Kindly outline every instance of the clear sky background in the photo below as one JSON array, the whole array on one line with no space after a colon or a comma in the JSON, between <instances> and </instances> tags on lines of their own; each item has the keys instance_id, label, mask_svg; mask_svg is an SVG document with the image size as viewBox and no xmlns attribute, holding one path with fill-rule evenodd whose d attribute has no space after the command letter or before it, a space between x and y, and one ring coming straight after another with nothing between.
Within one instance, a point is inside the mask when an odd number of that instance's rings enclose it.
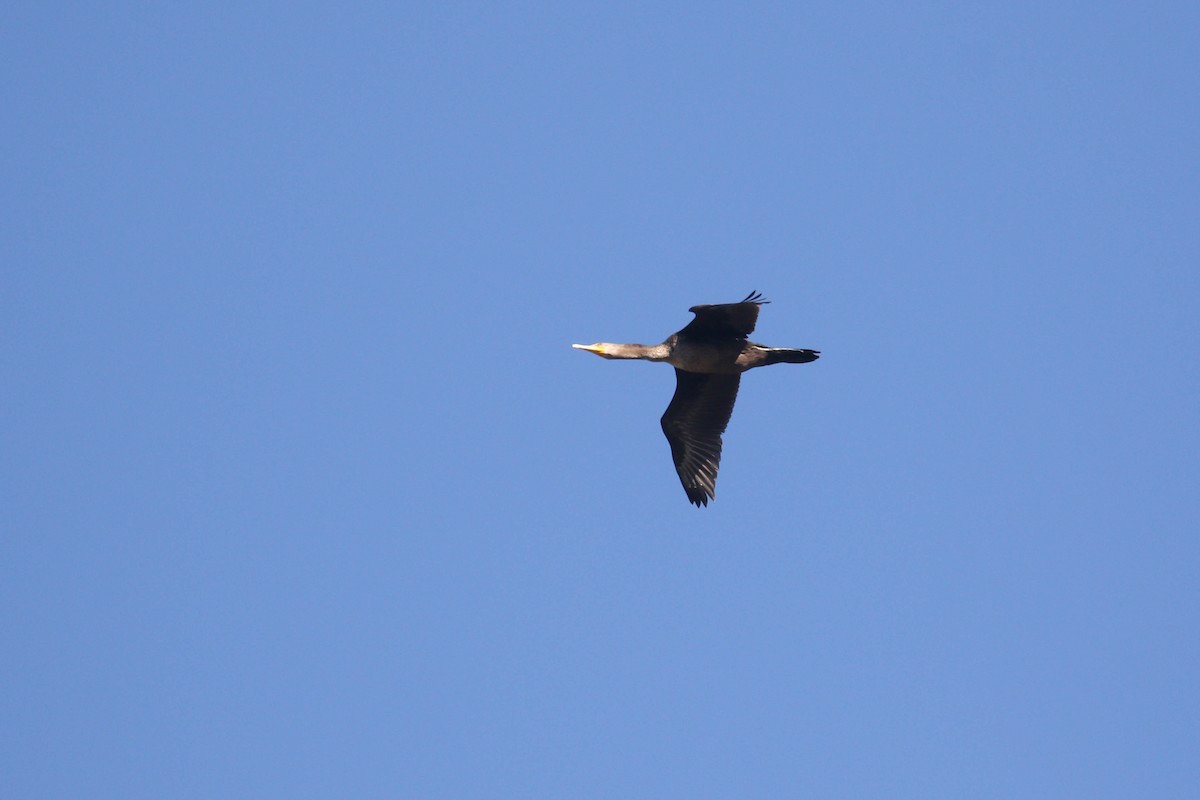
<instances>
[{"instance_id":1,"label":"clear sky background","mask_svg":"<svg viewBox=\"0 0 1200 800\"><path fill-rule=\"evenodd\" d=\"M1195 798L1200 781L1200 11L1194 3L603 3L10 4L0 34L0 355L3 361L0 540L0 795L10 798ZM689 305L736 301L753 289L767 295L755 340L823 351L820 362L750 372L729 429L715 505L688 505L657 422L675 386L669 366L605 361L569 348L574 341L657 342L690 321Z\"/></svg>"}]
</instances>

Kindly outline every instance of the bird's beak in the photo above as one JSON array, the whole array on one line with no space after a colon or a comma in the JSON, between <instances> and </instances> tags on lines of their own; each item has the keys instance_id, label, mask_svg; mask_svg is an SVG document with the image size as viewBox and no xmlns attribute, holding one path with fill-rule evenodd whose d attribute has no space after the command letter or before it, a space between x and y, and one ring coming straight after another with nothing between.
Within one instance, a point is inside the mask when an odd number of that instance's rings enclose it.
<instances>
[{"instance_id":1,"label":"bird's beak","mask_svg":"<svg viewBox=\"0 0 1200 800\"><path fill-rule=\"evenodd\" d=\"M573 344L572 347L599 355L605 355L605 347L601 344L586 345L580 344Z\"/></svg>"}]
</instances>

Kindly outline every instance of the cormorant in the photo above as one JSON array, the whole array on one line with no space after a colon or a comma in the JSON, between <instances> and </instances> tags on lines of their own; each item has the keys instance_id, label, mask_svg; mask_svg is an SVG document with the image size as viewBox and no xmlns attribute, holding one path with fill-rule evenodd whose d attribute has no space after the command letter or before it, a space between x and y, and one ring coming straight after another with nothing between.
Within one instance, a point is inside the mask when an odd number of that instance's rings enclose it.
<instances>
[{"instance_id":1,"label":"cormorant","mask_svg":"<svg viewBox=\"0 0 1200 800\"><path fill-rule=\"evenodd\" d=\"M819 358L819 350L768 347L748 341L747 336L754 331L760 306L768 302L758 292L753 292L738 303L693 306L689 310L696 316L688 325L658 345L600 343L571 346L610 359L636 359L667 362L675 367L677 382L676 391L661 421L678 474L690 502L698 506L706 506L710 498L715 499L715 487L722 446L721 436L728 424L737 395L741 373L754 368L779 363L807 363Z\"/></svg>"}]
</instances>

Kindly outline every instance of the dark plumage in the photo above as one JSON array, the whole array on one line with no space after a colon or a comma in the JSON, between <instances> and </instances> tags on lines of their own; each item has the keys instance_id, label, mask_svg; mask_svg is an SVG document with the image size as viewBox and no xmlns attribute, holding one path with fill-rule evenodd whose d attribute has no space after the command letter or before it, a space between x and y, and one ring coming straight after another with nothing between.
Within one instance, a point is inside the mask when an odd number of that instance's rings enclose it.
<instances>
[{"instance_id":1,"label":"dark plumage","mask_svg":"<svg viewBox=\"0 0 1200 800\"><path fill-rule=\"evenodd\" d=\"M661 421L677 471L690 502L702 507L715 497L715 486L721 455L722 439L736 400L741 373L753 368L779 363L806 363L817 359L820 352L808 349L772 348L748 341L747 336L754 331L760 306L767 303L756 291L737 303L693 306L690 310L696 317L686 326L659 345L598 343L572 346L611 359L637 359L668 362L676 368L676 391Z\"/></svg>"}]
</instances>

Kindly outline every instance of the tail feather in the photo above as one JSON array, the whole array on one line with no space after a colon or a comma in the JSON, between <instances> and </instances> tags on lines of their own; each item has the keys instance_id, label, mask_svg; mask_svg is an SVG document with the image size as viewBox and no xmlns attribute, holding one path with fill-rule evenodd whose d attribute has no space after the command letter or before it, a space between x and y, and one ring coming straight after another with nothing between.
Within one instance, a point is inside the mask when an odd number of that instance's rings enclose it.
<instances>
[{"instance_id":1,"label":"tail feather","mask_svg":"<svg viewBox=\"0 0 1200 800\"><path fill-rule=\"evenodd\" d=\"M820 355L819 351L809 349L787 348L766 348L767 356L766 365L781 363L808 363L817 360Z\"/></svg>"}]
</instances>

